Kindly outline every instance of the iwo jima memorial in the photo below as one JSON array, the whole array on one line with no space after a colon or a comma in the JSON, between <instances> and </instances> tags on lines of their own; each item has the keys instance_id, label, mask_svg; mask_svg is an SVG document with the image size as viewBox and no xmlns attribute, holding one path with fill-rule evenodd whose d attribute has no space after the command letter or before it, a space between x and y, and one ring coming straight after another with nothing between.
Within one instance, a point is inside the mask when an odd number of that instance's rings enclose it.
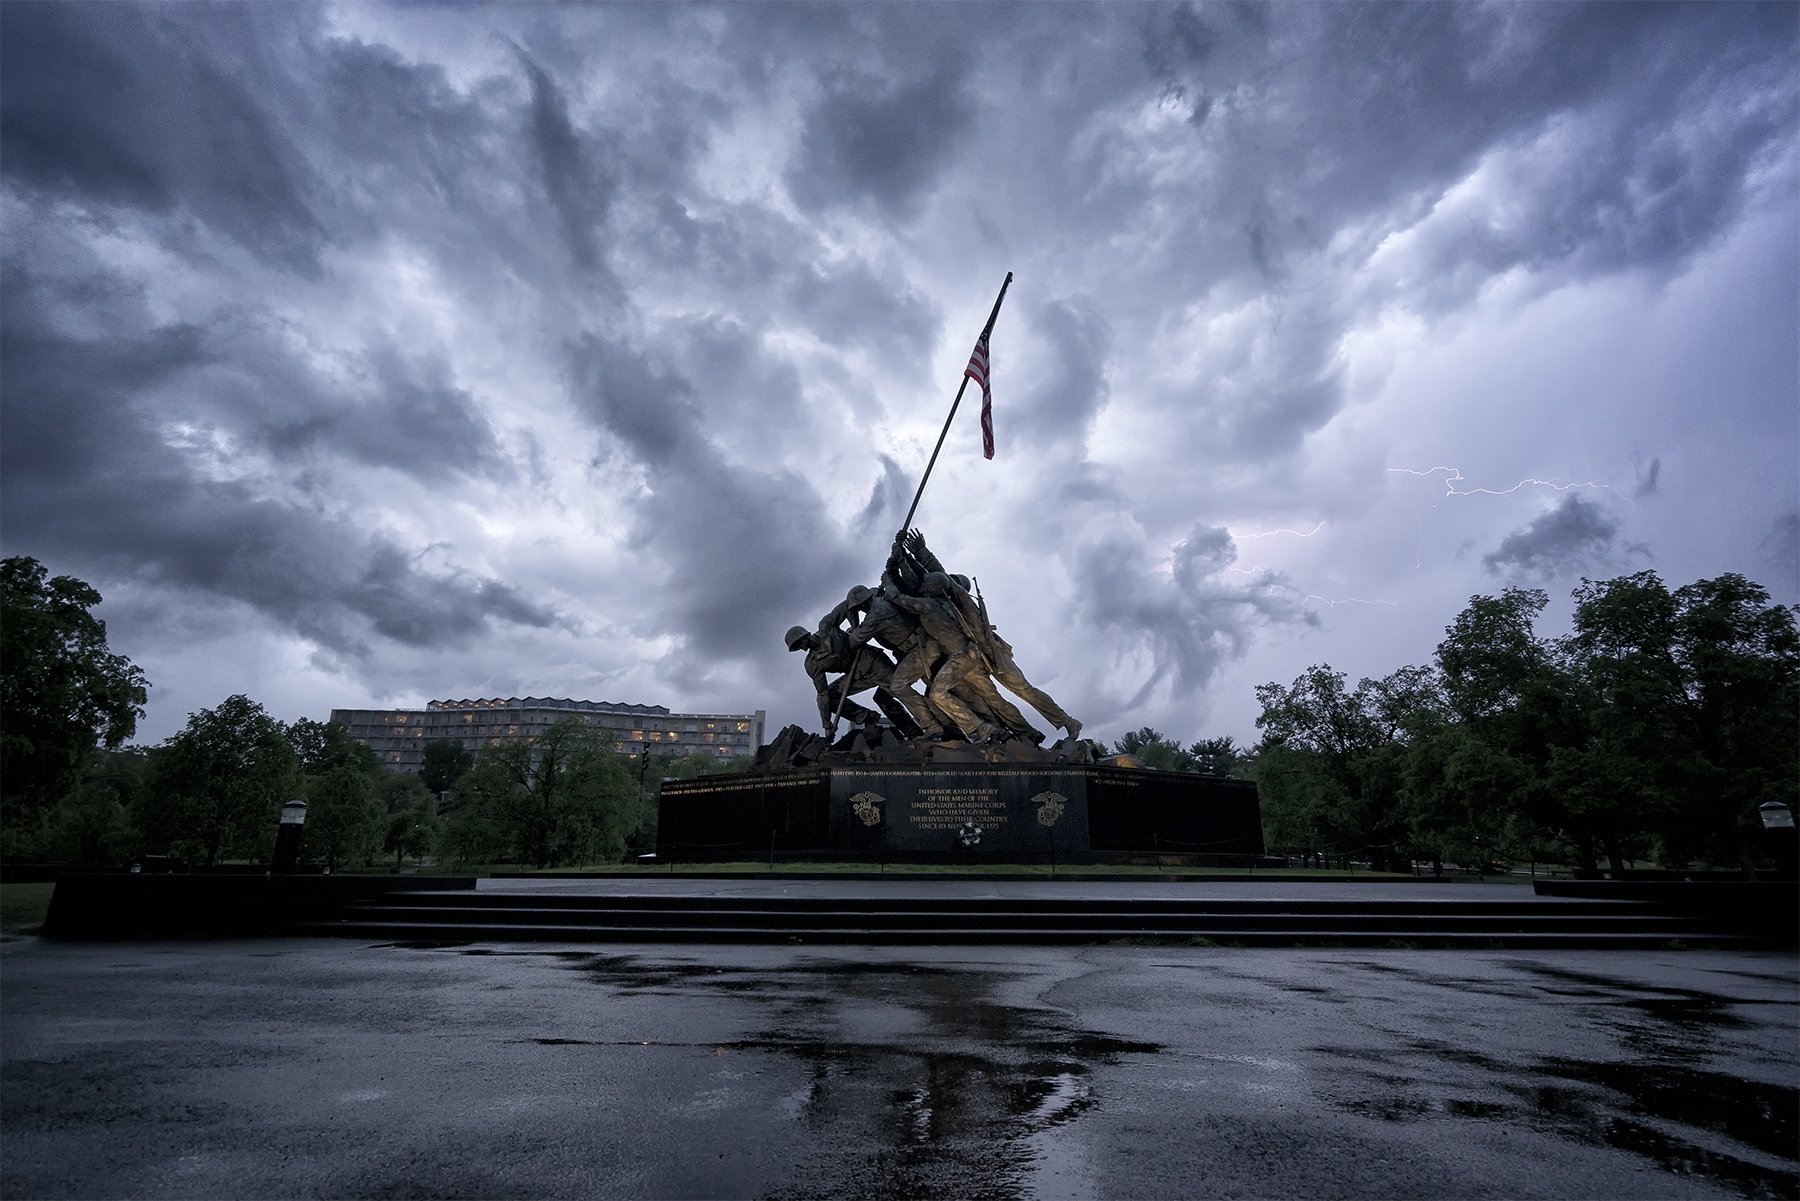
<instances>
[{"instance_id":1,"label":"iwo jima memorial","mask_svg":"<svg viewBox=\"0 0 1800 1201\"><path fill-rule=\"evenodd\" d=\"M1222 865L1254 863L1264 851L1256 786L1248 781L1151 769L1080 736L1081 725L1025 677L991 621L975 580L946 570L911 523L970 379L981 387L984 455L993 458L988 342L1013 277L1008 272L877 585L857 585L811 629L796 625L785 635L789 652L805 653L805 669L815 684L823 735L790 725L759 750L749 771L661 783L656 857L661 861L802 860L1072 864L1169 854ZM1000 689L1020 698L1065 736L1051 745ZM851 698L872 691L873 710Z\"/></svg>"}]
</instances>

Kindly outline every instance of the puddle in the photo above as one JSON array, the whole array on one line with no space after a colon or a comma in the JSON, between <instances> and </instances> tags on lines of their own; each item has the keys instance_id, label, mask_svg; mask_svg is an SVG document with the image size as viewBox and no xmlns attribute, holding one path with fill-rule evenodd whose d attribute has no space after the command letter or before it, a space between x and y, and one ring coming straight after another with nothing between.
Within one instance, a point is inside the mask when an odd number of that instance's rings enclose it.
<instances>
[{"instance_id":1,"label":"puddle","mask_svg":"<svg viewBox=\"0 0 1800 1201\"><path fill-rule=\"evenodd\" d=\"M1041 1151L1032 1138L1075 1121L1099 1103L1091 1082L1094 1067L1161 1050L1156 1044L1118 1039L1069 1024L1061 1010L1013 1005L995 999L1005 975L982 969L819 960L774 967L647 962L628 956L562 955L567 967L620 991L730 995L769 1006L779 1026L716 1046L729 1053L771 1056L803 1065L808 1085L784 1098L780 1110L808 1130L806 1159L794 1164L779 1198L842 1196L943 1197L1013 1197L1027 1195ZM839 1006L866 1014L871 1003L905 1012L899 1027L917 1032L892 1042L839 1029Z\"/></svg>"},{"instance_id":2,"label":"puddle","mask_svg":"<svg viewBox=\"0 0 1800 1201\"><path fill-rule=\"evenodd\" d=\"M1644 985L1631 981L1534 963L1522 963L1514 965L1539 976L1566 982L1562 988L1541 984L1536 988L1545 994L1600 1000L1638 1011L1663 1023L1678 1025L1742 1028L1750 1024L1730 1010L1746 1001L1694 990Z\"/></svg>"},{"instance_id":3,"label":"puddle","mask_svg":"<svg viewBox=\"0 0 1800 1201\"><path fill-rule=\"evenodd\" d=\"M1793 1159L1800 1148L1800 1090L1676 1066L1629 1063L1588 1063L1552 1059L1536 1069L1544 1073L1601 1086L1627 1098L1626 1111L1719 1133L1774 1156Z\"/></svg>"},{"instance_id":4,"label":"puddle","mask_svg":"<svg viewBox=\"0 0 1800 1201\"><path fill-rule=\"evenodd\" d=\"M1749 1198L1800 1198L1800 1089L1692 1067L1677 1053L1598 1062L1556 1056L1514 1064L1437 1041L1415 1040L1402 1049L1314 1048L1356 1068L1363 1092L1337 1101L1340 1109L1386 1123L1444 1119L1524 1124L1568 1140L1632 1152L1672 1173L1709 1180ZM1656 1046L1698 1023L1729 1026L1742 1020L1725 1010L1739 1001L1686 990L1656 989L1533 965L1521 965L1576 986L1542 989L1554 995L1588 997L1602 1009L1626 1005L1657 1018L1646 1029L1621 1033L1622 1051L1641 1043ZM1496 1091L1487 1097L1465 1077L1462 1095L1433 1097L1434 1088L1450 1091L1455 1087L1413 1056L1477 1070Z\"/></svg>"}]
</instances>

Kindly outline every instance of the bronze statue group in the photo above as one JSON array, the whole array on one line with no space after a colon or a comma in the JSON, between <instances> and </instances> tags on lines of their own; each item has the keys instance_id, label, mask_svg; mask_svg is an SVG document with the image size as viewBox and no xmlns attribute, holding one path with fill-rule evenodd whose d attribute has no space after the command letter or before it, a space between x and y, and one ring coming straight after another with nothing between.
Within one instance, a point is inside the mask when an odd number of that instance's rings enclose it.
<instances>
[{"instance_id":1,"label":"bronze statue group","mask_svg":"<svg viewBox=\"0 0 1800 1201\"><path fill-rule=\"evenodd\" d=\"M1000 690L1002 686L1036 710L1047 722L1066 731L1072 745L1082 727L1047 694L1030 683L1013 658L1013 649L990 623L984 601L967 576L947 573L918 530L897 534L878 588L858 585L810 631L797 625L785 634L788 651L806 651L805 668L815 684L822 726L834 736L840 717L866 729L878 726L883 715L902 740L962 740L984 745L1020 738L1038 746L1045 737ZM872 688L879 713L849 699Z\"/></svg>"}]
</instances>

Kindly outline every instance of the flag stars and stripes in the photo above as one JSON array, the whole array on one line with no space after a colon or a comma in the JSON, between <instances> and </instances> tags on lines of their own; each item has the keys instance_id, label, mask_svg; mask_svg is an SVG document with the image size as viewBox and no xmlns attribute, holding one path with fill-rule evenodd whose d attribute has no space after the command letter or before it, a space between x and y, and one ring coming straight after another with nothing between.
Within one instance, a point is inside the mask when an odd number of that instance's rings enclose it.
<instances>
[{"instance_id":1,"label":"flag stars and stripes","mask_svg":"<svg viewBox=\"0 0 1800 1201\"><path fill-rule=\"evenodd\" d=\"M965 377L973 380L980 386L982 393L982 404L980 422L982 432L984 457L990 460L994 457L994 441L992 419L991 394L989 379L989 335L985 330L977 342L965 372Z\"/></svg>"}]
</instances>

